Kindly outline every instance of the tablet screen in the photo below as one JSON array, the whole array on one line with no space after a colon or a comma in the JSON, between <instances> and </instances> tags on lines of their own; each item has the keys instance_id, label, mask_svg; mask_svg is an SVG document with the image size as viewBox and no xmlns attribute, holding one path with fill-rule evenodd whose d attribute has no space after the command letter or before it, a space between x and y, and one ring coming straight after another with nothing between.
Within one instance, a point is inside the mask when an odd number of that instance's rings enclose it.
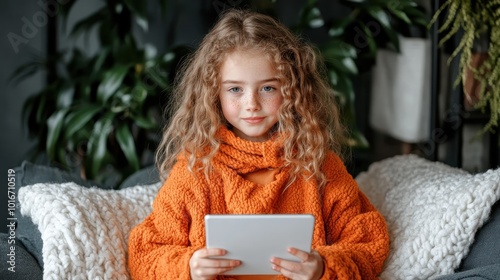
<instances>
[{"instance_id":1,"label":"tablet screen","mask_svg":"<svg viewBox=\"0 0 500 280\"><path fill-rule=\"evenodd\" d=\"M221 248L226 250L228 254L219 258L230 259L236 259L242 262L240 266L226 273L229 275L241 275L250 274L254 275L275 274L279 274L272 269L270 261L271 257L276 257L294 261L301 261L286 251L290 246L310 253L314 224L314 216L309 214L271 214L269 215L205 215L206 242L207 248Z\"/></svg>"}]
</instances>

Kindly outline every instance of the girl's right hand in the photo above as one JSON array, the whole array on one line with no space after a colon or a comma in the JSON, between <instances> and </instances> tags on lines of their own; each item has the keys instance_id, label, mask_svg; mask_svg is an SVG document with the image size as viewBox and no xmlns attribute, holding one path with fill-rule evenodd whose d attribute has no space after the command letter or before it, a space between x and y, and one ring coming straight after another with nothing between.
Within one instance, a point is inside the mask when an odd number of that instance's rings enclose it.
<instances>
[{"instance_id":1,"label":"girl's right hand","mask_svg":"<svg viewBox=\"0 0 500 280\"><path fill-rule=\"evenodd\" d=\"M191 280L209 280L213 279L218 275L224 272L231 270L240 265L240 260L233 260L214 258L208 258L210 257L219 256L223 256L227 253L224 249L212 248L204 248L194 252L189 262L190 268Z\"/></svg>"}]
</instances>

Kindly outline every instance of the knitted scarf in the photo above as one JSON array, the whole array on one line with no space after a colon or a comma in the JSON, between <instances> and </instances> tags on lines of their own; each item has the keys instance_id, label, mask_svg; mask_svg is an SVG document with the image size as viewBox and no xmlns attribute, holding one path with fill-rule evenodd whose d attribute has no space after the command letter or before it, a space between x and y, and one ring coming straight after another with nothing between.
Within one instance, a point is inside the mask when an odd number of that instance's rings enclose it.
<instances>
[{"instance_id":1,"label":"knitted scarf","mask_svg":"<svg viewBox=\"0 0 500 280\"><path fill-rule=\"evenodd\" d=\"M282 158L282 146L283 144L279 137L275 137L263 142L252 142L235 136L233 132L223 126L218 130L216 137L221 141L219 153L215 156L214 161L219 161L241 174L243 174L267 168L279 168L283 166L284 162Z\"/></svg>"},{"instance_id":2,"label":"knitted scarf","mask_svg":"<svg viewBox=\"0 0 500 280\"><path fill-rule=\"evenodd\" d=\"M263 142L253 142L239 138L234 133L223 126L218 131L216 135L220 142L220 147L218 152L213 158L212 163L215 172L214 176L210 176L211 184L215 182L220 182L223 188L224 196L228 213L241 214L273 213L272 210L278 198L282 193L288 178L288 168L284 167L284 161L282 158L282 142L280 137L275 137ZM258 171L264 169L279 169L275 176L275 180L272 182L263 186L244 179L241 175L244 174Z\"/></svg>"}]
</instances>

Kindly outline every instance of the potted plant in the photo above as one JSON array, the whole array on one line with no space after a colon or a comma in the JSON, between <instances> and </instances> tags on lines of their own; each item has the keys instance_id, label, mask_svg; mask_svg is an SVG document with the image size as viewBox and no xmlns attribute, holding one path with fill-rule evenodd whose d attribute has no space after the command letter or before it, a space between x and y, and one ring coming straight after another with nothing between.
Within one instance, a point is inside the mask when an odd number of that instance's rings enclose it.
<instances>
[{"instance_id":1,"label":"potted plant","mask_svg":"<svg viewBox=\"0 0 500 280\"><path fill-rule=\"evenodd\" d=\"M49 74L55 77L43 88L28 99L23 110L30 135L38 140L34 154L44 153L52 163L64 168L79 169L83 178L94 180L105 184L114 185L147 163L158 142L158 128L162 113L162 104L168 103L170 82L175 73L175 66L185 50L181 48L160 55L152 45L139 46L132 29L135 25L147 30L146 2L138 0L109 0L99 9L75 24L70 32L72 38L89 35L96 28L100 44L98 53L90 56L77 47L59 51L40 62L34 61L22 66L15 71L14 75L18 80L38 71L54 71ZM58 18L63 20L63 28L67 26L67 17L77 0L71 0L59 5ZM166 1L159 0L163 8Z\"/></svg>"},{"instance_id":2,"label":"potted plant","mask_svg":"<svg viewBox=\"0 0 500 280\"><path fill-rule=\"evenodd\" d=\"M446 12L443 23L439 27L439 32L445 33L439 42L441 46L455 36L457 36L458 44L451 56L449 61L459 57L459 74L455 82L455 87L462 83L464 87L465 104L483 112L489 111L489 120L483 128L482 132L492 131L497 127L500 114L500 28L499 20L500 16L500 0L445 0L431 21L435 24L439 16Z\"/></svg>"}]
</instances>

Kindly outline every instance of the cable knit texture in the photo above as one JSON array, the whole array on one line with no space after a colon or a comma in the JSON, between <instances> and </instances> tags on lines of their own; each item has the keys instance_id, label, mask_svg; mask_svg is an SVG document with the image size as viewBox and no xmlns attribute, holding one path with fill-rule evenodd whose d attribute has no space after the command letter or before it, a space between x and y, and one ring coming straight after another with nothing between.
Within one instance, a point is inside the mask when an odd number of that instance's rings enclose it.
<instances>
[{"instance_id":1,"label":"cable knit texture","mask_svg":"<svg viewBox=\"0 0 500 280\"><path fill-rule=\"evenodd\" d=\"M374 163L370 167L367 172L359 174L356 179L364 192L387 219L391 240L391 252L380 278L388 280L433 279L441 275L451 274L459 265L463 257L467 255L477 230L487 221L493 204L500 199L500 168L477 174L470 174L463 170L451 167L441 163L429 161L414 155L398 156Z\"/></svg>"},{"instance_id":2,"label":"cable knit texture","mask_svg":"<svg viewBox=\"0 0 500 280\"><path fill-rule=\"evenodd\" d=\"M245 214L312 213L316 218L312 247L324 257L325 271L322 279L375 279L380 272L388 254L389 242L385 220L360 191L356 183L346 170L340 159L332 153L328 154L323 168L329 182L320 192L314 179L299 178L286 189L289 173L281 158L281 144L279 139L272 139L265 142L250 142L239 138L223 127L218 132L218 136L221 140L220 150L213 160L213 171L209 176L210 184L202 171L191 173L187 170L187 160L181 156L160 191L153 204L153 212L137 227L131 233L129 241L129 265L133 279L190 279L189 270L189 261L193 252L205 246L204 216L209 213L216 214ZM242 175L268 168L278 168L273 182L262 185L244 179ZM235 279L228 276L219 276L218 279ZM279 275L278 279L285 279Z\"/></svg>"},{"instance_id":3,"label":"cable knit texture","mask_svg":"<svg viewBox=\"0 0 500 280\"><path fill-rule=\"evenodd\" d=\"M84 188L72 182L60 184L36 184L23 187L19 189L19 200L22 214L31 217L34 223L38 225L43 242L43 280L58 279L130 279L126 261L128 237L130 230L142 221L151 211L151 203L160 188L160 183L149 185L132 187L117 191L94 188Z\"/></svg>"}]
</instances>

